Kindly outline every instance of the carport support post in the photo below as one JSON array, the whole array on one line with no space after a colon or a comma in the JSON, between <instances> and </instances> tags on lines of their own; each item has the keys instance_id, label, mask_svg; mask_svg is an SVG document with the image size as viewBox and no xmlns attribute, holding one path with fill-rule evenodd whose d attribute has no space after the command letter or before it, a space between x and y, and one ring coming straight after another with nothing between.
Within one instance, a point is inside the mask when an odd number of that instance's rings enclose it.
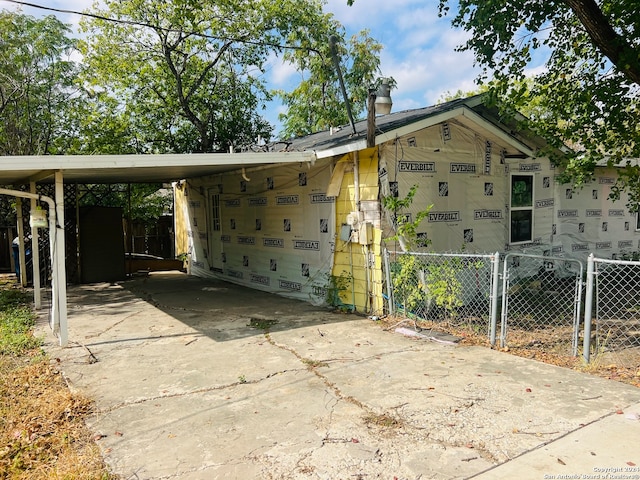
<instances>
[{"instance_id":1,"label":"carport support post","mask_svg":"<svg viewBox=\"0 0 640 480\"><path fill-rule=\"evenodd\" d=\"M19 273L17 280L21 286L26 287L27 283L25 251L24 240L25 237L24 230L22 204L22 199L18 197L16 198L17 228L17 234L19 241L19 257L18 261Z\"/></svg>"},{"instance_id":2,"label":"carport support post","mask_svg":"<svg viewBox=\"0 0 640 480\"><path fill-rule=\"evenodd\" d=\"M585 301L584 324L583 353L583 357L586 363L589 363L590 358L591 329L593 300L594 280L594 267L595 265L593 252L588 258L586 284Z\"/></svg>"},{"instance_id":3,"label":"carport support post","mask_svg":"<svg viewBox=\"0 0 640 480\"><path fill-rule=\"evenodd\" d=\"M68 343L67 319L66 286L65 255L66 249L65 242L64 199L63 176L62 171L55 171L55 228L49 233L55 235L54 253L52 251L52 258L56 257L53 266L57 287L57 292L54 296L55 303L54 318L57 315L59 330L59 343L61 347L66 347Z\"/></svg>"}]
</instances>

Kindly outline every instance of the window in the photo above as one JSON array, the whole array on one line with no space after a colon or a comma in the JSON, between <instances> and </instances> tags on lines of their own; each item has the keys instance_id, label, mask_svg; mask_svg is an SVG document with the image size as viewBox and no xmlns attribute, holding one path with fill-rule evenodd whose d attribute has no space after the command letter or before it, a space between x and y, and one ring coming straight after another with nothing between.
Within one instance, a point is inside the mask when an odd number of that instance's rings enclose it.
<instances>
[{"instance_id":1,"label":"window","mask_svg":"<svg viewBox=\"0 0 640 480\"><path fill-rule=\"evenodd\" d=\"M509 228L510 242L512 244L529 242L533 241L533 175L512 175L510 185L510 230Z\"/></svg>"},{"instance_id":2,"label":"window","mask_svg":"<svg viewBox=\"0 0 640 480\"><path fill-rule=\"evenodd\" d=\"M219 194L213 194L212 197L212 227L213 231L221 231L220 210L220 198Z\"/></svg>"},{"instance_id":3,"label":"window","mask_svg":"<svg viewBox=\"0 0 640 480\"><path fill-rule=\"evenodd\" d=\"M636 213L636 230L639 231L640 231L640 205L639 208L637 212Z\"/></svg>"}]
</instances>

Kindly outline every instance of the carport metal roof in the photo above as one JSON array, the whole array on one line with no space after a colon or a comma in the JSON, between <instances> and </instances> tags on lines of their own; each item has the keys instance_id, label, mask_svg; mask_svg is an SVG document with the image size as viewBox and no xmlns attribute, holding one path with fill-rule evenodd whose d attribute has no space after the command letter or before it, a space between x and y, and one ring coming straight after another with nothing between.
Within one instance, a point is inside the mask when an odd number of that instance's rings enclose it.
<instances>
[{"instance_id":1,"label":"carport metal roof","mask_svg":"<svg viewBox=\"0 0 640 480\"><path fill-rule=\"evenodd\" d=\"M10 156L0 157L0 185L17 185L32 182L52 182L56 171L63 173L65 183L141 183L170 182L186 178L190 178L270 164L308 162L316 159L315 153L309 152L262 152L199 154L108 155L40 156Z\"/></svg>"},{"instance_id":2,"label":"carport metal roof","mask_svg":"<svg viewBox=\"0 0 640 480\"><path fill-rule=\"evenodd\" d=\"M49 219L52 231L50 235L52 258L52 286L51 327L58 334L61 346L67 346L67 320L64 230L63 226L64 212L63 183L139 183L166 182L267 165L289 163L312 162L317 158L313 152L247 152L223 154L186 154L140 155L12 156L0 157L0 185L19 185L30 184L31 193L1 188L3 194L31 198L33 208L35 199L47 200L50 204ZM55 183L55 200L35 194L36 182ZM39 276L34 275L34 289L39 295L40 283ZM37 242L37 233L33 234L32 243ZM23 241L20 249L24 249Z\"/></svg>"}]
</instances>

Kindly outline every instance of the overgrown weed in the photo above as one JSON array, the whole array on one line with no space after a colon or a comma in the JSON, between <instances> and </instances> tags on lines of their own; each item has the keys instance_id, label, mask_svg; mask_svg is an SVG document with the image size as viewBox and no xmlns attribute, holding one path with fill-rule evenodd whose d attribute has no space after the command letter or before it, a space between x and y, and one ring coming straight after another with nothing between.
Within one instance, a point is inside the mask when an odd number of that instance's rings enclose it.
<instances>
[{"instance_id":1,"label":"overgrown weed","mask_svg":"<svg viewBox=\"0 0 640 480\"><path fill-rule=\"evenodd\" d=\"M113 480L117 478L108 471L99 449L85 423L86 416L90 414L93 405L90 399L70 392L61 374L41 349L42 339L35 337L33 331L36 317L30 305L30 297L22 290L6 284L0 287L0 478L32 480L59 479Z\"/></svg>"}]
</instances>

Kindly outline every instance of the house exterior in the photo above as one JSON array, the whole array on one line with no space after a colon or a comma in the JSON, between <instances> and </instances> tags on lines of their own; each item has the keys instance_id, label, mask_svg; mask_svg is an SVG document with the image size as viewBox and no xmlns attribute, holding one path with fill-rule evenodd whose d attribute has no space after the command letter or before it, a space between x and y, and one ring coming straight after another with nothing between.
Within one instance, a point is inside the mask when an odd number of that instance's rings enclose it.
<instances>
[{"instance_id":1,"label":"house exterior","mask_svg":"<svg viewBox=\"0 0 640 480\"><path fill-rule=\"evenodd\" d=\"M322 132L272 146L270 152L312 152L305 162L268 165L191 178L175 184L176 253L185 255L191 275L213 276L258 289L313 302L326 303L369 314L383 311L383 248L396 249L393 225L399 214L410 220L421 210L431 209L417 230L421 249L436 252L461 251L476 253L517 252L585 260L589 253L608 258L640 250L640 226L637 216L628 212L625 197L615 204L607 198L617 176L615 169L599 168L593 182L577 192L555 180L558 172L549 159L535 155L544 142L501 122L496 113L484 105L480 95L435 106L376 117L374 146L366 142L366 121L338 131ZM383 196L405 197L414 184L417 192L410 207L400 212L385 211L381 205Z\"/></svg>"}]
</instances>

